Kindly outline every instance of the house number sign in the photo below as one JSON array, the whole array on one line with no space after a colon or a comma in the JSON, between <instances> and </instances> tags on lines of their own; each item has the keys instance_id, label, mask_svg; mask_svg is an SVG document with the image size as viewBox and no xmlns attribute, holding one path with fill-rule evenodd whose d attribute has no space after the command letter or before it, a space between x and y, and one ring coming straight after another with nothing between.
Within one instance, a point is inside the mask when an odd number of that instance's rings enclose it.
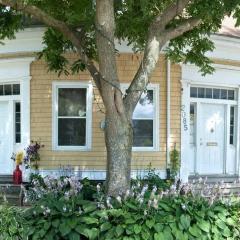
<instances>
[{"instance_id":1,"label":"house number sign","mask_svg":"<svg viewBox=\"0 0 240 240\"><path fill-rule=\"evenodd\" d=\"M184 131L188 131L187 117L185 116L187 115L186 112L186 106L184 105L181 106L181 111L182 119L183 127Z\"/></svg>"}]
</instances>

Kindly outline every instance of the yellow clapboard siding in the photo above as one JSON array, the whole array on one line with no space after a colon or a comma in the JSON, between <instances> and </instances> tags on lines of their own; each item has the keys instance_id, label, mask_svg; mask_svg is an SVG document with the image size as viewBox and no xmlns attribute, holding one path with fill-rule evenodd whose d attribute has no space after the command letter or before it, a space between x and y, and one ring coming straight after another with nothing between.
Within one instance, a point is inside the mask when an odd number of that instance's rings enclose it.
<instances>
[{"instance_id":1,"label":"yellow clapboard siding","mask_svg":"<svg viewBox=\"0 0 240 240\"><path fill-rule=\"evenodd\" d=\"M52 151L52 81L77 81L88 81L92 79L88 73L84 72L77 75L62 76L58 77L57 74L48 72L47 65L41 60L31 63L31 73L32 77L31 86L31 139L36 140L40 140L45 146L41 151L41 168L55 169L62 165L66 165L70 164L85 169L97 169L101 170L106 168L106 154L104 142L104 133L100 128L100 122L104 119L104 115L100 112L99 108L104 109L102 101L97 90L94 87L94 94L95 100L93 104L92 129L92 147L90 151L75 152L69 151ZM155 131L159 131L160 143L159 151L149 152L133 152L132 157L132 169L146 169L151 161L153 167L165 169L166 163L166 116L167 96L166 92L167 88L166 77L166 62L164 56L161 56L156 68L152 75L150 82L159 84L160 88L159 95L159 116L160 128ZM172 117L171 121L172 129L171 142L172 147L176 142L178 147L180 146L180 124L181 86L180 82L181 78L181 67L175 64L171 66L171 113ZM120 81L124 83L130 83L141 61L141 54L119 54L117 58L119 77ZM77 59L74 54L67 55L72 61Z\"/></svg>"}]
</instances>

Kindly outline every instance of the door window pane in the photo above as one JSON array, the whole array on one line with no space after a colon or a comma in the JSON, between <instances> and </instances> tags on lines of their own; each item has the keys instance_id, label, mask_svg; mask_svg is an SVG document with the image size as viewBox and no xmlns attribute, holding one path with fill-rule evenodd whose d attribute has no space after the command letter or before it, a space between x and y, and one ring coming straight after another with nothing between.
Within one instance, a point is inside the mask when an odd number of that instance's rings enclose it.
<instances>
[{"instance_id":1,"label":"door window pane","mask_svg":"<svg viewBox=\"0 0 240 240\"><path fill-rule=\"evenodd\" d=\"M213 96L211 95L213 95L213 91L212 88L207 88L206 91L206 98L210 98L210 100Z\"/></svg>"},{"instance_id":2,"label":"door window pane","mask_svg":"<svg viewBox=\"0 0 240 240\"><path fill-rule=\"evenodd\" d=\"M213 98L216 99L220 99L220 89L213 89Z\"/></svg>"},{"instance_id":3,"label":"door window pane","mask_svg":"<svg viewBox=\"0 0 240 240\"><path fill-rule=\"evenodd\" d=\"M228 90L228 100L234 100L235 98L234 94L235 96L234 91L234 90Z\"/></svg>"},{"instance_id":4,"label":"door window pane","mask_svg":"<svg viewBox=\"0 0 240 240\"><path fill-rule=\"evenodd\" d=\"M235 123L234 125L235 119L235 108L236 107L232 106L230 108L230 130L229 143L230 145L234 145L234 129Z\"/></svg>"},{"instance_id":5,"label":"door window pane","mask_svg":"<svg viewBox=\"0 0 240 240\"><path fill-rule=\"evenodd\" d=\"M190 143L191 145L195 145L195 124L196 120L195 122L196 116L196 105L192 103L190 105Z\"/></svg>"},{"instance_id":6,"label":"door window pane","mask_svg":"<svg viewBox=\"0 0 240 240\"><path fill-rule=\"evenodd\" d=\"M20 102L16 102L15 105L15 143L21 143L21 106Z\"/></svg>"},{"instance_id":7,"label":"door window pane","mask_svg":"<svg viewBox=\"0 0 240 240\"><path fill-rule=\"evenodd\" d=\"M12 85L4 85L4 95L12 95Z\"/></svg>"},{"instance_id":8,"label":"door window pane","mask_svg":"<svg viewBox=\"0 0 240 240\"><path fill-rule=\"evenodd\" d=\"M221 99L227 99L227 90L223 89L221 89Z\"/></svg>"},{"instance_id":9,"label":"door window pane","mask_svg":"<svg viewBox=\"0 0 240 240\"><path fill-rule=\"evenodd\" d=\"M4 92L3 85L0 85L0 96L4 95Z\"/></svg>"},{"instance_id":10,"label":"door window pane","mask_svg":"<svg viewBox=\"0 0 240 240\"><path fill-rule=\"evenodd\" d=\"M190 96L196 98L197 96L197 88L195 87L191 87L190 90Z\"/></svg>"},{"instance_id":11,"label":"door window pane","mask_svg":"<svg viewBox=\"0 0 240 240\"><path fill-rule=\"evenodd\" d=\"M15 95L19 95L20 93L20 84L13 84L12 87L12 94Z\"/></svg>"},{"instance_id":12,"label":"door window pane","mask_svg":"<svg viewBox=\"0 0 240 240\"><path fill-rule=\"evenodd\" d=\"M205 89L203 88L198 88L198 98L204 98L205 96Z\"/></svg>"}]
</instances>

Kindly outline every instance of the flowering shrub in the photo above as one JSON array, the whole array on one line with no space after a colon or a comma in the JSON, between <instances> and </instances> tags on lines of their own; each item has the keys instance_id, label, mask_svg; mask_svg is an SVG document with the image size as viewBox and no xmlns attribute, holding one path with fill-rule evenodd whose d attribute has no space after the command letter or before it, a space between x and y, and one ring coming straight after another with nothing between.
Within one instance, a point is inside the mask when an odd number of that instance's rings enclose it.
<instances>
[{"instance_id":1,"label":"flowering shrub","mask_svg":"<svg viewBox=\"0 0 240 240\"><path fill-rule=\"evenodd\" d=\"M26 153L24 157L24 163L26 168L32 168L37 170L39 166L40 156L39 152L40 148L44 147L44 145L43 145L36 141L37 142L32 141L30 145L25 149Z\"/></svg>"},{"instance_id":2,"label":"flowering shrub","mask_svg":"<svg viewBox=\"0 0 240 240\"><path fill-rule=\"evenodd\" d=\"M72 178L64 179L49 179L43 179L46 186L44 190L39 188L36 182L36 192L41 194L41 198L25 213L25 218L29 225L26 231L29 239L102 239L106 240L119 239L130 240L134 239L145 240L171 240L175 239L179 240L196 239L239 239L240 234L239 213L240 206L238 197L229 199L224 199L224 193L225 185L219 184L210 186L206 185L204 180L200 179L198 183L182 185L179 181L168 190L163 191L154 186L150 191L148 186L138 183L132 186L131 190L122 195L115 198L105 197L99 184L96 187L95 199L91 201L85 199L83 193L84 185Z\"/></svg>"}]
</instances>

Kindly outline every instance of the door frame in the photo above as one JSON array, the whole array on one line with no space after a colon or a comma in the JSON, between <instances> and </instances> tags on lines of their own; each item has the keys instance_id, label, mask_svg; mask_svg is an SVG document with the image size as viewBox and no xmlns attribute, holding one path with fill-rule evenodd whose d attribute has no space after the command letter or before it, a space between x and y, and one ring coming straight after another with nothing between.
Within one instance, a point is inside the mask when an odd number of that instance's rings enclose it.
<instances>
[{"instance_id":1,"label":"door frame","mask_svg":"<svg viewBox=\"0 0 240 240\"><path fill-rule=\"evenodd\" d=\"M23 151L30 142L30 82L31 78L30 67L31 62L36 59L33 57L22 57L20 58L4 59L0 59L0 84L13 84L15 83L20 84L20 95L16 95L0 96L0 101L8 101L10 105L10 110L12 114L11 133L11 137L10 135L11 140L9 148L11 152ZM22 134L21 139L21 143L15 143L15 136L14 131L15 127L14 120L14 102L21 102L21 132ZM9 161L13 161L10 158Z\"/></svg>"}]
</instances>

